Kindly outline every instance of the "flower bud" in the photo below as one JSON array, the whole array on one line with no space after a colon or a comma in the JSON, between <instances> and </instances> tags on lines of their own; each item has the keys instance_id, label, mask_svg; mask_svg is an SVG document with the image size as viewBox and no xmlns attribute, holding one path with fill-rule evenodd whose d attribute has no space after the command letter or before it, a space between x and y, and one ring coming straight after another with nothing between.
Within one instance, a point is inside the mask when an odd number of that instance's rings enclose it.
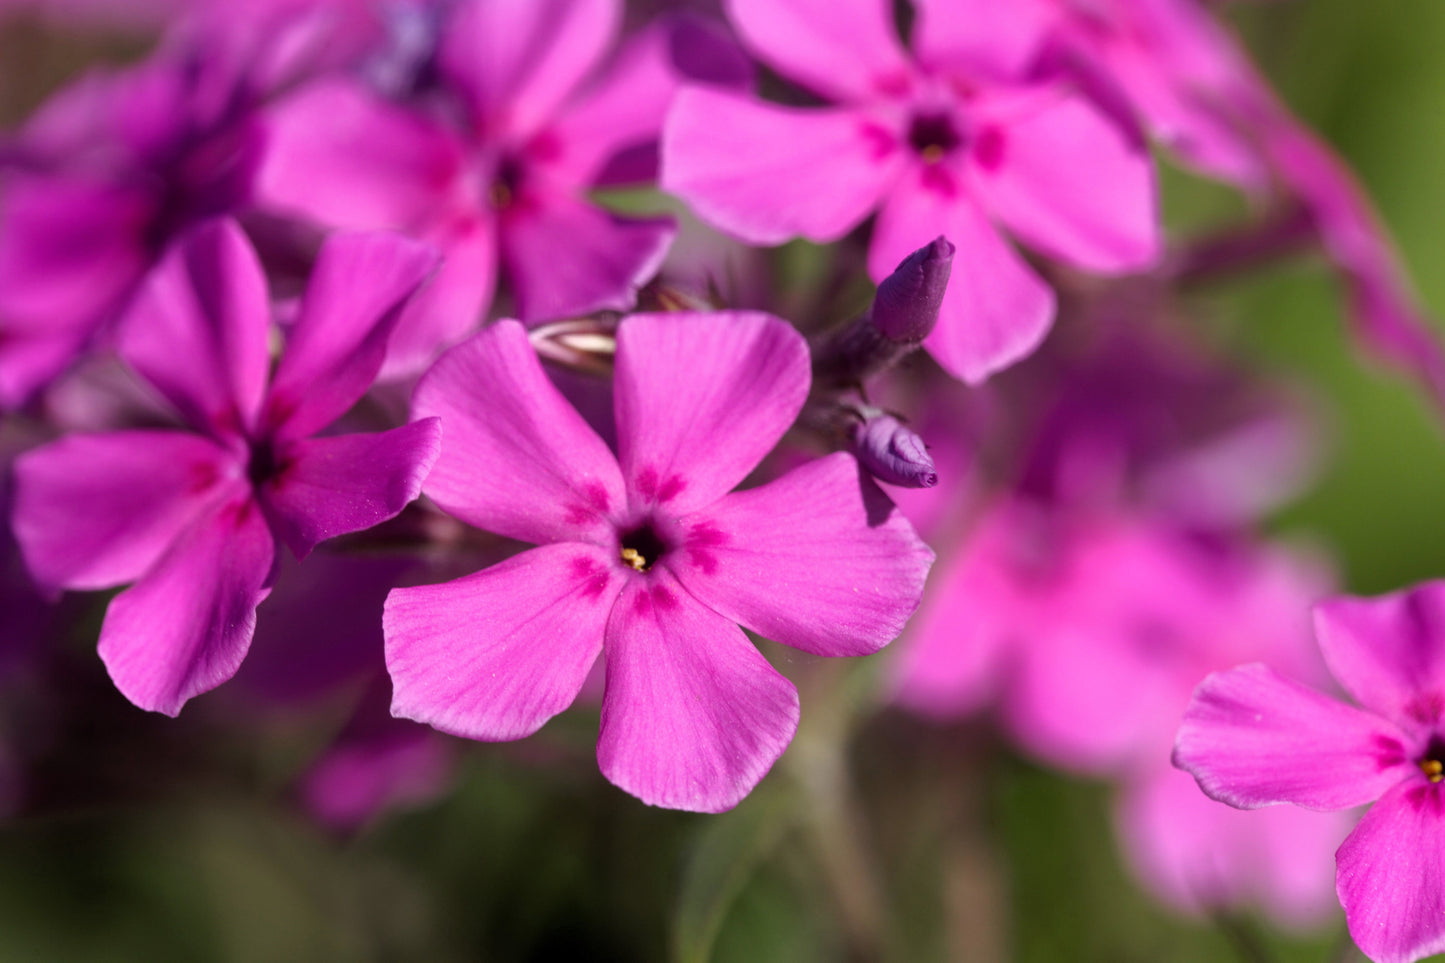
<instances>
[{"instance_id":1,"label":"flower bud","mask_svg":"<svg viewBox=\"0 0 1445 963\"><path fill-rule=\"evenodd\" d=\"M819 344L814 352L814 373L817 383L841 387L858 385L866 378L893 365L919 347L936 324L951 268L954 245L941 236L904 258L896 270L882 281L869 311Z\"/></svg>"},{"instance_id":2,"label":"flower bud","mask_svg":"<svg viewBox=\"0 0 1445 963\"><path fill-rule=\"evenodd\" d=\"M890 415L879 413L857 424L853 431L852 442L855 455L866 470L883 482L909 488L930 488L938 482L934 464L922 440L917 434Z\"/></svg>"}]
</instances>

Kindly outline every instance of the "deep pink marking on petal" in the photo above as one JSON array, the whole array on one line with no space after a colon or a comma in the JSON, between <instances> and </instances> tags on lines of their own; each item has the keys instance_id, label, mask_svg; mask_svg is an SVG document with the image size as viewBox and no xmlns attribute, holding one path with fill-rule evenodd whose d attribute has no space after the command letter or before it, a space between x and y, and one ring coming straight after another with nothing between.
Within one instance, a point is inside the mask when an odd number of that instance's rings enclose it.
<instances>
[{"instance_id":1,"label":"deep pink marking on petal","mask_svg":"<svg viewBox=\"0 0 1445 963\"><path fill-rule=\"evenodd\" d=\"M1005 137L1002 130L996 126L989 125L980 129L976 135L973 147L975 162L986 170L993 171L1001 167L1005 159Z\"/></svg>"}]
</instances>

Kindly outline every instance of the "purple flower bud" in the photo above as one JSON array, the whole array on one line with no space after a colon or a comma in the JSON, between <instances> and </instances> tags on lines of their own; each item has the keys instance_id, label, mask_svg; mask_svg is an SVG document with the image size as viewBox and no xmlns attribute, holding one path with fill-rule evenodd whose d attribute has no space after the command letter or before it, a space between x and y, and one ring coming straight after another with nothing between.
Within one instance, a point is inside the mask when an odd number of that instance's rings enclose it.
<instances>
[{"instance_id":1,"label":"purple flower bud","mask_svg":"<svg viewBox=\"0 0 1445 963\"><path fill-rule=\"evenodd\" d=\"M880 285L870 310L817 345L814 354L814 376L818 383L841 387L858 385L866 378L890 367L918 348L936 324L951 268L954 245L941 236L908 256Z\"/></svg>"},{"instance_id":2,"label":"purple flower bud","mask_svg":"<svg viewBox=\"0 0 1445 963\"><path fill-rule=\"evenodd\" d=\"M955 246L943 236L939 237L906 257L891 274L880 283L870 314L873 326L886 338L895 343L920 344L935 327L950 275Z\"/></svg>"},{"instance_id":3,"label":"purple flower bud","mask_svg":"<svg viewBox=\"0 0 1445 963\"><path fill-rule=\"evenodd\" d=\"M934 464L922 440L917 434L890 415L880 413L860 422L854 429L852 439L854 453L866 470L883 482L910 488L932 488L938 481Z\"/></svg>"}]
</instances>

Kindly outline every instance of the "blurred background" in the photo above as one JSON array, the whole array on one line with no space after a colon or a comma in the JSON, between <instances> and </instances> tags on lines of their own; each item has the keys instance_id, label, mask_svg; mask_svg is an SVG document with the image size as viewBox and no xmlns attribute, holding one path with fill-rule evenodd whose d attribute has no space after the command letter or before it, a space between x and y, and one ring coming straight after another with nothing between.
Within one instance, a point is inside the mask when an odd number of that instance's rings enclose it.
<instances>
[{"instance_id":1,"label":"blurred background","mask_svg":"<svg viewBox=\"0 0 1445 963\"><path fill-rule=\"evenodd\" d=\"M1337 908L1312 929L1285 930L1247 911L1187 916L1156 901L1121 861L1110 785L1057 773L1019 755L984 720L929 724L893 708L859 710L877 666L828 665L780 655L803 695L803 730L776 770L737 810L716 817L652 810L607 784L592 762L597 710L577 707L523 743L484 745L399 733L379 756L328 755L329 764L363 772L338 799L306 779L322 749L348 737L352 705L386 695L354 688L297 712L259 711L243 726L222 691L195 703L178 721L135 710L111 687L93 650L101 609L95 598L65 597L49 638L64 698L35 695L23 674L4 690L4 744L25 761L25 797L0 824L0 960L660 960L800 963L851 959L1004 961L1356 961ZM1346 590L1374 594L1445 573L1444 453L1440 417L1417 386L1354 352L1338 284L1321 257L1281 259L1189 291L1189 326L1229 358L1295 385L1320 424L1320 464L1307 490L1266 519L1267 532L1312 543L1333 558ZM1432 314L1445 310L1445 176L1445 5L1414 0L1215 4L1241 35L1286 102L1342 154L1375 202ZM86 66L140 58L154 39L134 23L0 4L0 124L9 129ZM1244 206L1235 193L1182 172L1160 155L1169 228L1196 232L1238 217ZM771 256L786 284L807 286L806 267L833 256L797 243ZM385 788L353 788L380 766ZM1003 378L1028 379L1027 362Z\"/></svg>"}]
</instances>

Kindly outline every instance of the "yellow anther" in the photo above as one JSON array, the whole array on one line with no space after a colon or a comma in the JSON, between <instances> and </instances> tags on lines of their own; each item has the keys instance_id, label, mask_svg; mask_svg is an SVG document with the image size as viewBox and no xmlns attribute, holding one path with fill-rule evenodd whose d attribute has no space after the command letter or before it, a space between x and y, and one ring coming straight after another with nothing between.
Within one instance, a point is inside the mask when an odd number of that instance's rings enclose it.
<instances>
[{"instance_id":1,"label":"yellow anther","mask_svg":"<svg viewBox=\"0 0 1445 963\"><path fill-rule=\"evenodd\" d=\"M647 564L646 559L634 548L626 547L621 549L620 555L622 560L638 571L645 571ZM1437 762L1437 770L1439 765Z\"/></svg>"},{"instance_id":2,"label":"yellow anther","mask_svg":"<svg viewBox=\"0 0 1445 963\"><path fill-rule=\"evenodd\" d=\"M1433 759L1427 759L1420 762L1419 766L1432 783L1438 783L1445 779L1445 766L1440 761Z\"/></svg>"},{"instance_id":3,"label":"yellow anther","mask_svg":"<svg viewBox=\"0 0 1445 963\"><path fill-rule=\"evenodd\" d=\"M932 164L939 162L943 159L945 153L944 148L936 144L924 147L921 151L921 156L925 163Z\"/></svg>"},{"instance_id":4,"label":"yellow anther","mask_svg":"<svg viewBox=\"0 0 1445 963\"><path fill-rule=\"evenodd\" d=\"M513 193L510 187L499 179L491 184L489 190L489 201L493 209L499 210L508 207L513 199Z\"/></svg>"}]
</instances>

